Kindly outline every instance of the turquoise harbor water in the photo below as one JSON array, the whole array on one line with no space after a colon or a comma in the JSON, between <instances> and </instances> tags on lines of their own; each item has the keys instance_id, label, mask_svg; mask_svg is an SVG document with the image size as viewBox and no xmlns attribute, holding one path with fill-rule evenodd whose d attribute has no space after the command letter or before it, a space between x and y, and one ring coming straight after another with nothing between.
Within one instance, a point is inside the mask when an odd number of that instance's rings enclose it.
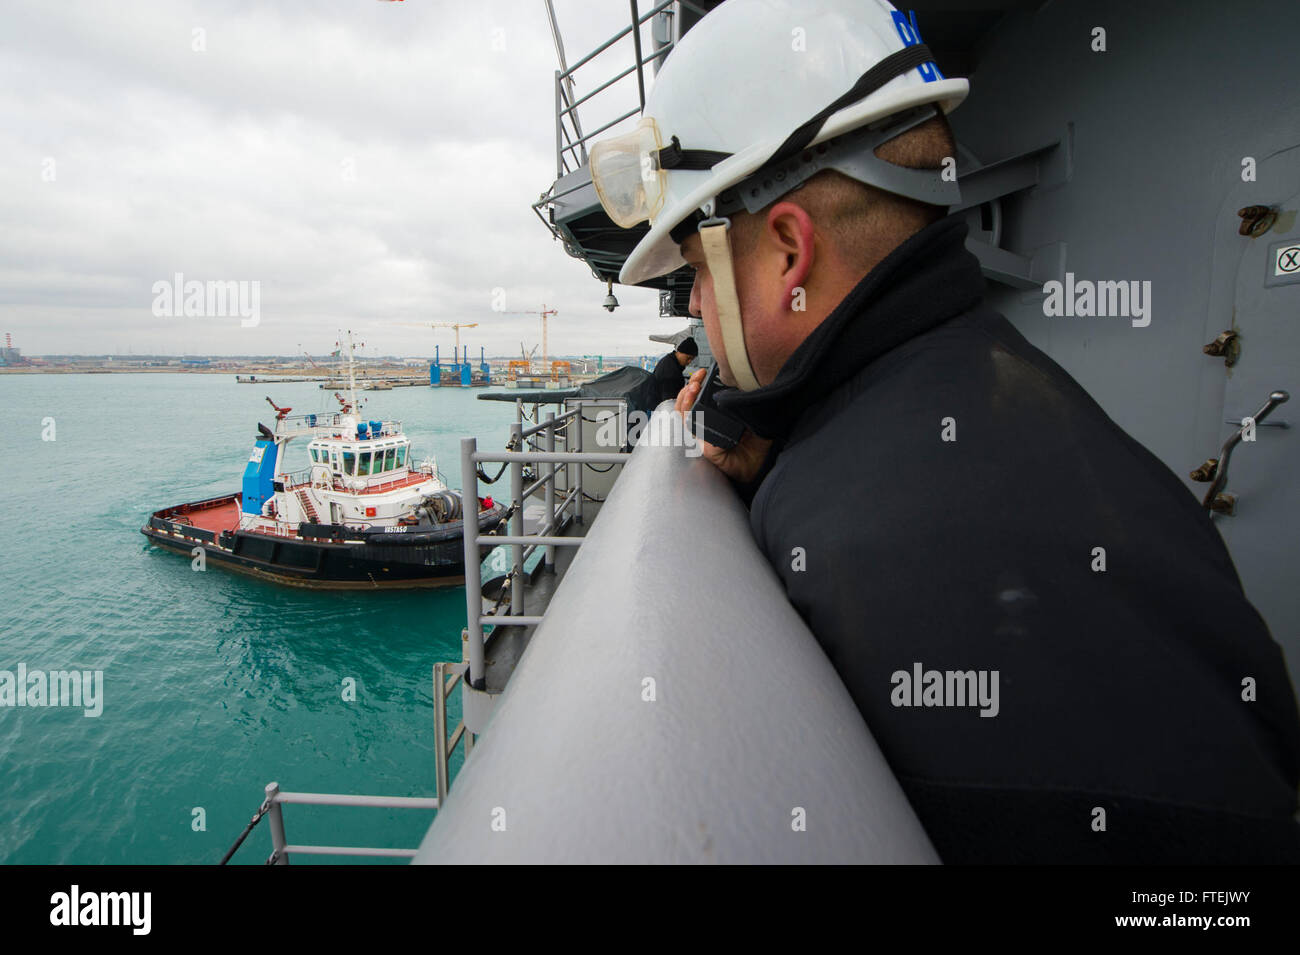
<instances>
[{"instance_id":1,"label":"turquoise harbor water","mask_svg":"<svg viewBox=\"0 0 1300 955\"><path fill-rule=\"evenodd\" d=\"M315 383L239 385L232 375L0 375L0 401L8 412L9 469L3 485L6 516L0 524L0 670L103 670L103 713L95 719L74 708L0 707L0 863L215 863L246 824L271 780L286 790L432 796L434 786L431 669L438 660L459 660L464 589L328 593L283 587L212 567L196 573L184 557L150 547L138 530L155 508L236 490L259 422L273 422L266 395L298 412L326 411L334 400ZM459 486L459 438L473 434L486 449L503 447L514 405L476 400L479 390L405 388L367 394L366 414L403 421L419 460L431 452L452 487ZM433 816L427 812L287 806L284 819L290 843L416 847ZM271 849L265 819L232 860L262 864ZM346 677L356 680L357 700L343 701ZM194 831L195 808L203 808L207 831ZM54 419L55 441L42 440L46 418Z\"/></svg>"}]
</instances>

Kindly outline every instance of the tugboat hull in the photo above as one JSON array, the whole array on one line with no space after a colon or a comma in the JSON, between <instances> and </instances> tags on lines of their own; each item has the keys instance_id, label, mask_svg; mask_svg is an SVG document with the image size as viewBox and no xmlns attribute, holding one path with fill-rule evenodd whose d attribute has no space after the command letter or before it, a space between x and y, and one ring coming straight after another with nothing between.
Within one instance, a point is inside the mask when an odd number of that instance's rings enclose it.
<instances>
[{"instance_id":1,"label":"tugboat hull","mask_svg":"<svg viewBox=\"0 0 1300 955\"><path fill-rule=\"evenodd\" d=\"M189 556L202 547L205 562L291 586L326 589L363 589L449 586L464 583L462 521L405 532L374 533L357 531L340 525L303 525L297 537L238 530L239 494L164 509L153 514L141 531L153 544ZM479 511L479 533L494 530L506 513L502 504Z\"/></svg>"}]
</instances>

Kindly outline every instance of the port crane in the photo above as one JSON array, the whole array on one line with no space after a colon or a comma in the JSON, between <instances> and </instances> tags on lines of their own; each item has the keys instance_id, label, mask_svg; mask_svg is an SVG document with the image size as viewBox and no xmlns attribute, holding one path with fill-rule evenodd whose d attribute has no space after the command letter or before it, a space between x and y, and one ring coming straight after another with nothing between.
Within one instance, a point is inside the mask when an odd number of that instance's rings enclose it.
<instances>
[{"instance_id":1,"label":"port crane","mask_svg":"<svg viewBox=\"0 0 1300 955\"><path fill-rule=\"evenodd\" d=\"M402 323L392 323L405 327L415 327L436 329L441 328L452 328L455 336L455 350L453 354L455 360L459 361L460 347L459 332L461 328L470 328L477 327L479 323L424 322L420 323L400 322Z\"/></svg>"},{"instance_id":2,"label":"port crane","mask_svg":"<svg viewBox=\"0 0 1300 955\"><path fill-rule=\"evenodd\" d=\"M300 342L299 347L300 351L311 367L328 377L331 373L326 369L315 362L311 355L306 351ZM337 356L338 352L333 353Z\"/></svg>"},{"instance_id":3,"label":"port crane","mask_svg":"<svg viewBox=\"0 0 1300 955\"><path fill-rule=\"evenodd\" d=\"M547 366L549 362L547 322L548 316L557 315L558 311L554 309L548 309L544 303L541 310L511 311L499 313L507 315L540 315L542 320L542 361L543 367Z\"/></svg>"}]
</instances>

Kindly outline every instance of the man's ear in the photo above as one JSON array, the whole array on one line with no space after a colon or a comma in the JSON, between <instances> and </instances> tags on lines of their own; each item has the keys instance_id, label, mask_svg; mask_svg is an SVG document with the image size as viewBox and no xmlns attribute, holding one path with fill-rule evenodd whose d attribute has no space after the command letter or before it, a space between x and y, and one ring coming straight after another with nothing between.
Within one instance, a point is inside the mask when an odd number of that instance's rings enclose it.
<instances>
[{"instance_id":1,"label":"man's ear","mask_svg":"<svg viewBox=\"0 0 1300 955\"><path fill-rule=\"evenodd\" d=\"M784 264L779 276L787 310L802 310L807 280L814 264L815 252L815 228L809 213L796 203L786 201L777 203L768 211L764 225L764 237L772 251L780 254Z\"/></svg>"}]
</instances>

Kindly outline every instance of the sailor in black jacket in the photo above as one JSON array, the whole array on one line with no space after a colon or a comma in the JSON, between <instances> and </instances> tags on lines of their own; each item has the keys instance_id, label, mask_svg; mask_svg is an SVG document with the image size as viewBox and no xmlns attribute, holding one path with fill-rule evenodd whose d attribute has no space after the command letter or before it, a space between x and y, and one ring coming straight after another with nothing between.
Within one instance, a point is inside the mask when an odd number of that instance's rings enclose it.
<instances>
[{"instance_id":1,"label":"sailor in black jacket","mask_svg":"<svg viewBox=\"0 0 1300 955\"><path fill-rule=\"evenodd\" d=\"M658 401L674 399L682 389L684 382L683 371L699 353L698 346L693 337L687 337L675 346L675 350L663 356L656 365L653 374L659 394Z\"/></svg>"},{"instance_id":2,"label":"sailor in black jacket","mask_svg":"<svg viewBox=\"0 0 1300 955\"><path fill-rule=\"evenodd\" d=\"M733 449L701 448L749 500L753 534L860 709L942 859L948 862L1299 862L1300 716L1279 648L1245 596L1230 558L1210 518L1164 465L1122 431L1066 373L982 302L982 277L961 219L944 213L959 201L954 142L945 117L967 95L967 80L943 76L912 19L881 0L729 0L706 15L667 59L647 97L637 129L592 147L590 173L606 214L618 225L650 224L620 269L620 282L639 285L687 264L696 270L690 310L701 318L723 385L716 404L749 428ZM676 400L684 412L699 393L703 372L698 370ZM791 29L810 38L807 55L790 49Z\"/></svg>"},{"instance_id":3,"label":"sailor in black jacket","mask_svg":"<svg viewBox=\"0 0 1300 955\"><path fill-rule=\"evenodd\" d=\"M1300 719L1280 650L1245 597L1221 538L1203 510L1168 469L1111 421L1073 379L981 301L983 279L960 218L949 216L912 235L865 276L760 389L720 395L718 405L771 443L758 479L750 481L752 532L857 703L942 858L948 862L1107 862L1134 863L1300 861L1300 831L1294 819L1300 763ZM678 403L687 408L698 387L698 372Z\"/></svg>"}]
</instances>

